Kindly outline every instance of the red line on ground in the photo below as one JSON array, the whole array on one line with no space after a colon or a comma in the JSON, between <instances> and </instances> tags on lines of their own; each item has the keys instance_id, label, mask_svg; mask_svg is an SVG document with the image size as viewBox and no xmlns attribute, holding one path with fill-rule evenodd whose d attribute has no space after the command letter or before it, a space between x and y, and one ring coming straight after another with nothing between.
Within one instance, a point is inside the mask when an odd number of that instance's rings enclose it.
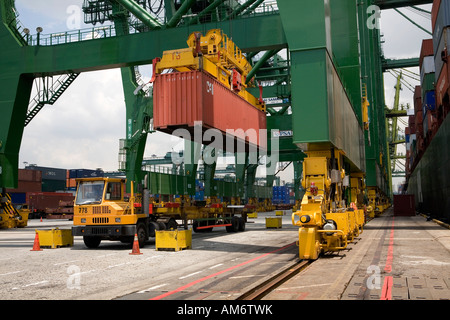
<instances>
[{"instance_id":1,"label":"red line on ground","mask_svg":"<svg viewBox=\"0 0 450 320\"><path fill-rule=\"evenodd\" d=\"M394 235L394 216L392 219L392 225L390 235L389 245L388 250L386 262L384 270L385 272L390 273L392 270L393 255ZM384 282L381 294L381 300L392 300L392 295L393 277L391 276L386 276L384 280Z\"/></svg>"},{"instance_id":2,"label":"red line on ground","mask_svg":"<svg viewBox=\"0 0 450 320\"><path fill-rule=\"evenodd\" d=\"M384 282L381 294L381 296L380 300L392 300L392 293L393 277L391 276L386 276Z\"/></svg>"},{"instance_id":3,"label":"red line on ground","mask_svg":"<svg viewBox=\"0 0 450 320\"><path fill-rule=\"evenodd\" d=\"M197 227L197 229L204 229L217 227L221 227L232 226L232 224L221 224L217 225L203 226Z\"/></svg>"},{"instance_id":4,"label":"red line on ground","mask_svg":"<svg viewBox=\"0 0 450 320\"><path fill-rule=\"evenodd\" d=\"M390 237L388 251L386 263L384 271L388 273L392 271L393 251L394 237L394 219L393 217L391 230Z\"/></svg>"},{"instance_id":5,"label":"red line on ground","mask_svg":"<svg viewBox=\"0 0 450 320\"><path fill-rule=\"evenodd\" d=\"M265 257L269 255L283 250L295 244L295 242L294 242L290 244L272 251L244 262L215 273L194 281L178 288L150 299L148 300L159 300L188 288L198 283L202 282L211 278L227 272L235 269L255 261Z\"/></svg>"}]
</instances>

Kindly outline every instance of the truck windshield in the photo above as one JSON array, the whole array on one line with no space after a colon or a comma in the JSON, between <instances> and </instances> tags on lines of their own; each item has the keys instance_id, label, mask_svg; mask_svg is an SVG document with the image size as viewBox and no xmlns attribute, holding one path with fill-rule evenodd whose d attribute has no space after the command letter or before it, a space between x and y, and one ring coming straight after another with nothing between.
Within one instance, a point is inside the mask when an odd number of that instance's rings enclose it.
<instances>
[{"instance_id":1,"label":"truck windshield","mask_svg":"<svg viewBox=\"0 0 450 320\"><path fill-rule=\"evenodd\" d=\"M104 186L104 181L83 181L79 183L76 198L75 205L82 205L96 203L101 203L103 194Z\"/></svg>"}]
</instances>

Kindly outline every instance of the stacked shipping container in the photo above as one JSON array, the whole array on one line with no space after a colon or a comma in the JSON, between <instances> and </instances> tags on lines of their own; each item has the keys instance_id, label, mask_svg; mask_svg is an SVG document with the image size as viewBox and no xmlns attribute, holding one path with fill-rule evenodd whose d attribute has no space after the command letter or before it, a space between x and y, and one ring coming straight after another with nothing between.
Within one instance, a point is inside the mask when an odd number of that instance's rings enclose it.
<instances>
[{"instance_id":1,"label":"stacked shipping container","mask_svg":"<svg viewBox=\"0 0 450 320\"><path fill-rule=\"evenodd\" d=\"M103 170L99 169L94 170L88 169L71 169L67 171L66 187L68 191L75 191L76 189L76 180L74 179L81 178L100 177L104 177L104 173Z\"/></svg>"},{"instance_id":2,"label":"stacked shipping container","mask_svg":"<svg viewBox=\"0 0 450 320\"><path fill-rule=\"evenodd\" d=\"M98 177L104 177L104 172L100 169L95 170L83 169L74 169L70 170L32 165L18 171L18 188L14 189L6 189L6 192L10 194L13 204L27 204L30 210L30 218L44 216L50 214L70 214L73 210L73 205L74 193L76 189L75 178ZM66 194L64 191L70 191Z\"/></svg>"},{"instance_id":3,"label":"stacked shipping container","mask_svg":"<svg viewBox=\"0 0 450 320\"><path fill-rule=\"evenodd\" d=\"M431 17L432 21L433 38L429 39L423 40L421 50L420 61L421 86L416 86L414 97L414 117L410 116L409 121L409 126L405 131L407 146L406 174L408 176L412 173L440 126L450 109L449 95L450 89L450 67L449 63L450 55L449 51L450 39L450 1L435 0L433 4Z\"/></svg>"},{"instance_id":4,"label":"stacked shipping container","mask_svg":"<svg viewBox=\"0 0 450 320\"><path fill-rule=\"evenodd\" d=\"M42 171L42 192L49 192L64 191L66 187L66 169L55 168L49 167L43 167L32 165L26 167L26 169L38 171Z\"/></svg>"},{"instance_id":5,"label":"stacked shipping container","mask_svg":"<svg viewBox=\"0 0 450 320\"><path fill-rule=\"evenodd\" d=\"M273 188L273 192L272 203L276 205L277 204L289 204L290 202L290 192L288 187L286 186L274 186Z\"/></svg>"},{"instance_id":6,"label":"stacked shipping container","mask_svg":"<svg viewBox=\"0 0 450 320\"><path fill-rule=\"evenodd\" d=\"M449 50L448 46L450 43L450 1L445 1L436 0L433 2L432 15L433 41L433 47L435 54L434 58L435 64L436 106L436 110L429 115L427 120L431 126L431 135L433 136L450 110L449 98L448 97L450 86L450 81Z\"/></svg>"},{"instance_id":7,"label":"stacked shipping container","mask_svg":"<svg viewBox=\"0 0 450 320\"><path fill-rule=\"evenodd\" d=\"M421 50L419 63L421 84L420 86L416 86L414 96L414 116L410 116L408 126L405 131L407 151L406 170L407 177L413 171L431 140L436 132L438 127L437 114L437 93L435 85L441 71L442 66L436 59L437 55L433 54L437 49L434 39L429 39L423 40ZM438 23L434 28L440 28Z\"/></svg>"}]
</instances>

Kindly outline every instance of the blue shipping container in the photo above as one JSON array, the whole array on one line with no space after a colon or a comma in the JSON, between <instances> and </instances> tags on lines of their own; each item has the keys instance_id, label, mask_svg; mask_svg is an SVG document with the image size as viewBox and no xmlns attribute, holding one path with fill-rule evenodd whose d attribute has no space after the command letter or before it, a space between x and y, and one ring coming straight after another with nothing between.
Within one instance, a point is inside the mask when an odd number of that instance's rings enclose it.
<instances>
[{"instance_id":1,"label":"blue shipping container","mask_svg":"<svg viewBox=\"0 0 450 320\"><path fill-rule=\"evenodd\" d=\"M72 169L70 170L69 171L69 178L73 179L76 178L81 178L100 177L104 177L104 172L101 170L81 169Z\"/></svg>"},{"instance_id":2,"label":"blue shipping container","mask_svg":"<svg viewBox=\"0 0 450 320\"><path fill-rule=\"evenodd\" d=\"M436 107L436 105L435 90L426 92L424 99L423 108L423 113L425 116L426 111L429 110L434 111Z\"/></svg>"},{"instance_id":3,"label":"blue shipping container","mask_svg":"<svg viewBox=\"0 0 450 320\"><path fill-rule=\"evenodd\" d=\"M25 204L26 202L26 193L9 193L11 197L11 202L14 204Z\"/></svg>"},{"instance_id":4,"label":"blue shipping container","mask_svg":"<svg viewBox=\"0 0 450 320\"><path fill-rule=\"evenodd\" d=\"M288 187L284 186L274 186L273 189L272 203L277 204L289 204L290 199L289 198L289 191Z\"/></svg>"}]
</instances>

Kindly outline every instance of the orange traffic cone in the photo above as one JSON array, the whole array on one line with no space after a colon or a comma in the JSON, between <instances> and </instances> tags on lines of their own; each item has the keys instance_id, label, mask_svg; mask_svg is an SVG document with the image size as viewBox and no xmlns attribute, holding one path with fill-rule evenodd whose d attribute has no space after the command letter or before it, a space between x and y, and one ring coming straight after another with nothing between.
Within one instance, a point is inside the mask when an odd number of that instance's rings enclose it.
<instances>
[{"instance_id":1,"label":"orange traffic cone","mask_svg":"<svg viewBox=\"0 0 450 320\"><path fill-rule=\"evenodd\" d=\"M36 232L33 248L33 249L29 251L42 251L42 249L40 249L39 235L38 232Z\"/></svg>"},{"instance_id":2,"label":"orange traffic cone","mask_svg":"<svg viewBox=\"0 0 450 320\"><path fill-rule=\"evenodd\" d=\"M41 215L40 220L40 222L43 222L42 217Z\"/></svg>"},{"instance_id":3,"label":"orange traffic cone","mask_svg":"<svg viewBox=\"0 0 450 320\"><path fill-rule=\"evenodd\" d=\"M132 250L132 252L128 254L133 255L139 255L143 253L140 252L138 239L137 234L135 234L134 239Z\"/></svg>"}]
</instances>

